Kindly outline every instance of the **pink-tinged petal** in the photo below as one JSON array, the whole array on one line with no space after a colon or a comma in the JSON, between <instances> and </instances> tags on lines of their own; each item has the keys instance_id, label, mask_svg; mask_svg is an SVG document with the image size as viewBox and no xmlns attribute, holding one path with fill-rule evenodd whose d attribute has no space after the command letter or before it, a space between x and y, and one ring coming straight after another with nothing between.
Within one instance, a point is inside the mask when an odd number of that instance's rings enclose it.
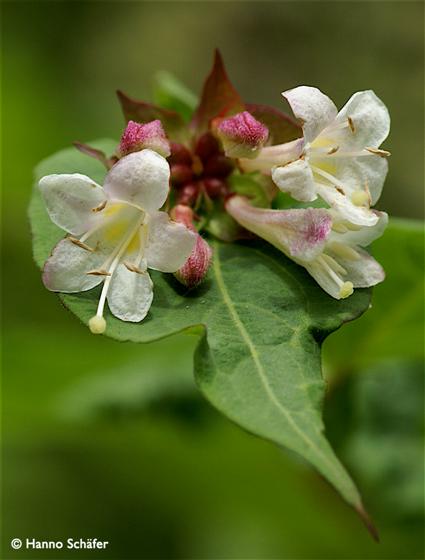
<instances>
[{"instance_id":1,"label":"pink-tinged petal","mask_svg":"<svg viewBox=\"0 0 425 560\"><path fill-rule=\"evenodd\" d=\"M120 159L105 177L104 190L108 197L113 200L128 203L148 212L153 212L157 210L165 203L169 190L170 169L166 159L154 151L147 148L141 151L132 153Z\"/></svg>"},{"instance_id":2,"label":"pink-tinged petal","mask_svg":"<svg viewBox=\"0 0 425 560\"><path fill-rule=\"evenodd\" d=\"M102 276L90 275L86 273L100 268L106 257L105 253L98 249L94 251L90 251L79 246L72 242L70 238L65 238L58 243L44 265L42 278L43 282L47 289L57 292L70 293L85 291L97 286L103 280Z\"/></svg>"},{"instance_id":3,"label":"pink-tinged petal","mask_svg":"<svg viewBox=\"0 0 425 560\"><path fill-rule=\"evenodd\" d=\"M181 283L189 288L193 288L199 285L203 280L207 274L212 258L212 249L208 244L197 232L193 222L193 210L186 206L178 205L172 209L171 214L174 220L185 225L189 229L195 233L196 237L196 242L194 248L184 264L174 275Z\"/></svg>"},{"instance_id":4,"label":"pink-tinged petal","mask_svg":"<svg viewBox=\"0 0 425 560\"><path fill-rule=\"evenodd\" d=\"M306 142L312 142L320 133L325 128L333 121L337 115L337 109L331 99L315 87L302 86L281 93L287 100L294 114L302 125Z\"/></svg>"},{"instance_id":5,"label":"pink-tinged petal","mask_svg":"<svg viewBox=\"0 0 425 560\"><path fill-rule=\"evenodd\" d=\"M256 208L250 205L247 199L239 196L234 196L227 201L226 210L238 223L253 233L266 240L280 250L298 262L311 261L322 252L331 230L332 219L328 211L324 209L306 209L272 210Z\"/></svg>"},{"instance_id":6,"label":"pink-tinged petal","mask_svg":"<svg viewBox=\"0 0 425 560\"><path fill-rule=\"evenodd\" d=\"M163 272L175 272L182 267L191 253L196 243L196 237L195 233L189 230L185 225L171 221L167 213L163 212L154 212L149 216L148 231L148 237L145 255L148 267Z\"/></svg>"},{"instance_id":7,"label":"pink-tinged petal","mask_svg":"<svg viewBox=\"0 0 425 560\"><path fill-rule=\"evenodd\" d=\"M223 145L224 151L227 156L233 158L249 158L254 157L267 140L269 133L267 127L254 118L249 112L245 111L231 117L220 121L215 129Z\"/></svg>"},{"instance_id":8,"label":"pink-tinged petal","mask_svg":"<svg viewBox=\"0 0 425 560\"><path fill-rule=\"evenodd\" d=\"M170 149L170 145L167 139L160 120L155 120L144 124L140 124L130 120L122 136L119 147L119 155L122 157L131 153L147 148L154 150L164 157L168 157L171 153Z\"/></svg>"},{"instance_id":9,"label":"pink-tinged petal","mask_svg":"<svg viewBox=\"0 0 425 560\"><path fill-rule=\"evenodd\" d=\"M153 284L147 272L136 272L126 267L125 264L119 264L112 277L107 297L109 307L113 315L124 321L135 322L139 322L143 320L149 311L153 298Z\"/></svg>"},{"instance_id":10,"label":"pink-tinged petal","mask_svg":"<svg viewBox=\"0 0 425 560\"><path fill-rule=\"evenodd\" d=\"M216 49L213 67L205 82L201 96L200 103L193 116L190 126L198 135L207 131L213 118L218 117L224 117L245 110L244 102L228 78L221 55Z\"/></svg>"},{"instance_id":11,"label":"pink-tinged petal","mask_svg":"<svg viewBox=\"0 0 425 560\"><path fill-rule=\"evenodd\" d=\"M87 176L75 173L76 174L56 174L43 177L39 182L39 187L50 218L57 226L74 235L80 235L89 229L96 218L96 209L102 205L106 199L105 194L102 188Z\"/></svg>"},{"instance_id":12,"label":"pink-tinged petal","mask_svg":"<svg viewBox=\"0 0 425 560\"><path fill-rule=\"evenodd\" d=\"M300 201L307 202L314 201L317 197L317 190L312 171L310 166L304 159L299 159L284 166L279 166L272 169L272 180L281 191L289 193L294 198Z\"/></svg>"}]
</instances>

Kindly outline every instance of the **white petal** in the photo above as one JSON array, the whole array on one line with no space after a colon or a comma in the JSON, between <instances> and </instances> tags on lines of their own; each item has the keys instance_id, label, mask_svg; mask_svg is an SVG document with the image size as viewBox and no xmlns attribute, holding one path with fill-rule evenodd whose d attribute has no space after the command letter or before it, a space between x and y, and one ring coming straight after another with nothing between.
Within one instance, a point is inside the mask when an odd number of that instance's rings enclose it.
<instances>
[{"instance_id":1,"label":"white petal","mask_svg":"<svg viewBox=\"0 0 425 560\"><path fill-rule=\"evenodd\" d=\"M284 166L275 167L272 171L272 179L279 189L290 194L294 198L300 201L309 202L317 199L316 186L313 178L313 174L310 167L306 161L300 159Z\"/></svg>"},{"instance_id":2,"label":"white petal","mask_svg":"<svg viewBox=\"0 0 425 560\"><path fill-rule=\"evenodd\" d=\"M380 197L388 170L388 161L384 158L374 155L355 158L337 158L334 160L335 170L334 176L342 182L347 188L347 194L354 191L368 189L371 197L371 205L374 205Z\"/></svg>"},{"instance_id":3,"label":"white petal","mask_svg":"<svg viewBox=\"0 0 425 560\"><path fill-rule=\"evenodd\" d=\"M149 212L153 212L159 209L164 203L168 195L170 171L168 163L161 155L149 149L132 153L122 158L114 165L105 178L104 189L110 199L129 203Z\"/></svg>"},{"instance_id":4,"label":"white petal","mask_svg":"<svg viewBox=\"0 0 425 560\"><path fill-rule=\"evenodd\" d=\"M340 233L332 231L329 237L329 242L334 242L341 243L352 246L360 246L365 247L381 236L388 224L388 216L385 212L373 211L378 220L375 225L362 227L360 229L352 231L351 230L345 233Z\"/></svg>"},{"instance_id":5,"label":"white petal","mask_svg":"<svg viewBox=\"0 0 425 560\"><path fill-rule=\"evenodd\" d=\"M139 273L128 270L124 264L119 264L112 277L107 297L109 307L114 316L124 321L137 322L142 321L149 311L153 298L153 286L148 273Z\"/></svg>"},{"instance_id":6,"label":"white petal","mask_svg":"<svg viewBox=\"0 0 425 560\"><path fill-rule=\"evenodd\" d=\"M88 177L80 174L56 174L43 177L39 182L39 187L51 220L62 229L74 235L80 235L89 229L92 223L96 218L95 214L93 210L101 205L105 199L105 195L103 189Z\"/></svg>"},{"instance_id":7,"label":"white petal","mask_svg":"<svg viewBox=\"0 0 425 560\"><path fill-rule=\"evenodd\" d=\"M298 87L281 93L288 101L295 116L303 122L304 135L306 142L311 142L318 136L320 132L334 120L337 114L337 109L332 100L315 87L303 86Z\"/></svg>"},{"instance_id":8,"label":"white petal","mask_svg":"<svg viewBox=\"0 0 425 560\"><path fill-rule=\"evenodd\" d=\"M352 282L354 287L368 287L373 286L381 282L385 279L385 273L382 267L370 254L363 250L357 248L356 250L360 257L358 260L346 259L337 256L338 263L348 272L342 279ZM328 253L333 256L331 249Z\"/></svg>"},{"instance_id":9,"label":"white petal","mask_svg":"<svg viewBox=\"0 0 425 560\"><path fill-rule=\"evenodd\" d=\"M96 276L87 274L88 271L99 268L105 259L105 254L98 250L91 252L78 246L71 242L69 238L65 238L56 245L51 255L47 260L43 269L43 281L47 289L60 292L71 293L89 290L97 285L103 280L103 276Z\"/></svg>"},{"instance_id":10,"label":"white petal","mask_svg":"<svg viewBox=\"0 0 425 560\"><path fill-rule=\"evenodd\" d=\"M372 226L376 224L378 220L378 217L374 211L366 207L357 206L352 203L349 197L342 194L336 190L333 186L320 183L316 183L317 192L339 215L341 220L346 220L356 225L363 226Z\"/></svg>"},{"instance_id":11,"label":"white petal","mask_svg":"<svg viewBox=\"0 0 425 560\"><path fill-rule=\"evenodd\" d=\"M379 99L373 91L369 90L355 93L337 115L336 122L342 123L345 122L350 118L354 131L349 127L337 131L333 137L344 149L361 149L367 147L378 148L387 137L390 129L390 117L387 109L383 102Z\"/></svg>"},{"instance_id":12,"label":"white petal","mask_svg":"<svg viewBox=\"0 0 425 560\"><path fill-rule=\"evenodd\" d=\"M196 235L188 229L182 224L171 221L166 212L156 212L150 215L148 226L149 230L145 257L147 261L148 267L163 272L175 272L183 265L191 253L196 243Z\"/></svg>"}]
</instances>

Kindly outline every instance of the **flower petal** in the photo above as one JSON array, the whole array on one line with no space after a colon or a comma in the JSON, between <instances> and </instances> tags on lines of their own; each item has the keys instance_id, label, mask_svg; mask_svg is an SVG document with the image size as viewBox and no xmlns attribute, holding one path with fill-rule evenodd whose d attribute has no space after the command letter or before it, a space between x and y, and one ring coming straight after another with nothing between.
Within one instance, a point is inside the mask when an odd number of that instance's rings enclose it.
<instances>
[{"instance_id":1,"label":"flower petal","mask_svg":"<svg viewBox=\"0 0 425 560\"><path fill-rule=\"evenodd\" d=\"M381 157L371 155L371 156L352 158L339 158L334 160L335 166L335 176L346 188L347 194L359 190L363 190L367 189L370 193L371 205L374 205L380 197L388 170L388 161Z\"/></svg>"},{"instance_id":2,"label":"flower petal","mask_svg":"<svg viewBox=\"0 0 425 560\"><path fill-rule=\"evenodd\" d=\"M129 270L124 264L119 264L112 277L107 297L109 307L114 316L124 321L137 322L142 321L149 311L153 298L153 285L148 273L140 273Z\"/></svg>"},{"instance_id":3,"label":"flower petal","mask_svg":"<svg viewBox=\"0 0 425 560\"><path fill-rule=\"evenodd\" d=\"M335 231L332 231L329 237L329 242L333 242L340 243L352 246L360 246L365 247L367 246L382 235L388 224L388 213L372 210L378 220L375 225L367 227L362 227L357 230L350 230L345 233L339 233Z\"/></svg>"},{"instance_id":4,"label":"flower petal","mask_svg":"<svg viewBox=\"0 0 425 560\"><path fill-rule=\"evenodd\" d=\"M318 193L339 215L341 220L346 220L355 225L364 226L372 226L376 224L378 220L378 217L373 210L363 206L357 206L351 202L350 198L339 192L333 186L317 182L316 187Z\"/></svg>"},{"instance_id":5,"label":"flower petal","mask_svg":"<svg viewBox=\"0 0 425 560\"><path fill-rule=\"evenodd\" d=\"M273 182L277 185L280 190L288 193L297 200L307 202L313 201L317 198L316 189L312 171L309 165L306 161L300 159L283 166L278 166L273 169L271 174Z\"/></svg>"},{"instance_id":6,"label":"flower petal","mask_svg":"<svg viewBox=\"0 0 425 560\"><path fill-rule=\"evenodd\" d=\"M356 248L356 251L360 258L356 260L342 258L339 254L335 257L340 265L348 272L344 278L344 280L351 281L354 287L368 287L373 286L381 282L385 279L385 273L381 265L368 253L364 250ZM333 256L333 250L328 248L326 252Z\"/></svg>"},{"instance_id":7,"label":"flower petal","mask_svg":"<svg viewBox=\"0 0 425 560\"><path fill-rule=\"evenodd\" d=\"M343 123L350 119L350 126L336 131L332 135L341 148L348 149L361 149L367 147L378 148L387 137L390 129L390 117L387 109L385 105L376 95L372 90L368 90L355 93L340 111L336 119L336 123Z\"/></svg>"},{"instance_id":8,"label":"flower petal","mask_svg":"<svg viewBox=\"0 0 425 560\"><path fill-rule=\"evenodd\" d=\"M332 122L337 115L337 109L332 100L315 87L303 86L298 87L281 93L288 101L294 114L302 123L306 143L314 140L322 130Z\"/></svg>"},{"instance_id":9,"label":"flower petal","mask_svg":"<svg viewBox=\"0 0 425 560\"><path fill-rule=\"evenodd\" d=\"M170 170L167 162L162 156L150 149L145 149L141 151L132 153L120 159L112 168L105 178L104 189L108 197L116 201L126 202L136 206L148 212L153 212L159 209L164 203L168 195L169 187Z\"/></svg>"},{"instance_id":10,"label":"flower petal","mask_svg":"<svg viewBox=\"0 0 425 560\"><path fill-rule=\"evenodd\" d=\"M256 208L251 205L245 197L235 196L227 201L226 208L229 213L239 224L267 241L298 262L310 261L321 253L331 229L332 219L328 211L324 209L306 209L272 210Z\"/></svg>"},{"instance_id":11,"label":"flower petal","mask_svg":"<svg viewBox=\"0 0 425 560\"><path fill-rule=\"evenodd\" d=\"M51 255L47 260L43 269L43 282L47 289L60 292L71 293L89 290L97 285L103 280L103 276L96 276L87 274L88 271L100 268L105 259L105 253L99 250L91 252L73 243L69 238L65 238L56 245Z\"/></svg>"},{"instance_id":12,"label":"flower petal","mask_svg":"<svg viewBox=\"0 0 425 560\"><path fill-rule=\"evenodd\" d=\"M95 214L93 210L100 206L105 200L105 194L102 188L87 176L75 173L77 174L54 174L43 177L39 182L39 186L50 218L57 226L74 235L79 235L88 230L95 219Z\"/></svg>"},{"instance_id":13,"label":"flower petal","mask_svg":"<svg viewBox=\"0 0 425 560\"><path fill-rule=\"evenodd\" d=\"M182 266L191 253L196 242L196 234L187 229L183 224L174 222L170 220L167 213L163 212L156 212L151 214L148 225L149 229L147 245L145 255L147 261L148 267L163 272L175 272Z\"/></svg>"}]
</instances>

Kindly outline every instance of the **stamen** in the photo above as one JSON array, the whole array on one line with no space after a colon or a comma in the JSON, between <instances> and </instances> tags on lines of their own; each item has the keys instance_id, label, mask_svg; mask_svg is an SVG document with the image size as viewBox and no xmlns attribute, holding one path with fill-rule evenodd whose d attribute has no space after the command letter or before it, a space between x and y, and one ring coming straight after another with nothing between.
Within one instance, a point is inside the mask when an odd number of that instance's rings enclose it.
<instances>
[{"instance_id":1,"label":"stamen","mask_svg":"<svg viewBox=\"0 0 425 560\"><path fill-rule=\"evenodd\" d=\"M346 269L341 266L337 261L330 256L326 254L321 255L323 258L332 269L333 270L337 273L344 275L348 274L347 273Z\"/></svg>"},{"instance_id":2,"label":"stamen","mask_svg":"<svg viewBox=\"0 0 425 560\"><path fill-rule=\"evenodd\" d=\"M375 155L385 158L390 156L392 154L388 151L370 147L366 147L365 150Z\"/></svg>"},{"instance_id":3,"label":"stamen","mask_svg":"<svg viewBox=\"0 0 425 560\"><path fill-rule=\"evenodd\" d=\"M332 148L326 153L329 155L335 154L339 149L339 146L336 146Z\"/></svg>"},{"instance_id":4,"label":"stamen","mask_svg":"<svg viewBox=\"0 0 425 560\"><path fill-rule=\"evenodd\" d=\"M339 294L341 299L344 299L348 297L353 293L354 289L352 282L348 281L344 282L340 289L340 293Z\"/></svg>"},{"instance_id":5,"label":"stamen","mask_svg":"<svg viewBox=\"0 0 425 560\"><path fill-rule=\"evenodd\" d=\"M106 329L106 323L103 317L103 313L107 295L110 285L112 277L123 255L142 224L146 214L142 212L141 216L137 221L134 227L131 229L129 234L125 236L121 244L118 245L108 260L113 259L108 271L109 274L105 278L98 304L96 315L89 320L89 328L93 334L101 334ZM103 325L103 330L97 330L98 325Z\"/></svg>"},{"instance_id":6,"label":"stamen","mask_svg":"<svg viewBox=\"0 0 425 560\"><path fill-rule=\"evenodd\" d=\"M344 185L337 179L332 175L328 173L313 165L310 165L311 169L319 175L323 177L329 181L333 186L338 187L339 192L343 191L342 192L342 194L345 194L344 188L345 189Z\"/></svg>"},{"instance_id":7,"label":"stamen","mask_svg":"<svg viewBox=\"0 0 425 560\"><path fill-rule=\"evenodd\" d=\"M94 208L92 208L92 212L96 213L102 211L106 206L107 202L105 199L100 205Z\"/></svg>"},{"instance_id":8,"label":"stamen","mask_svg":"<svg viewBox=\"0 0 425 560\"><path fill-rule=\"evenodd\" d=\"M112 274L106 270L102 269L98 269L100 270L92 270L87 272L86 274L98 276L109 276Z\"/></svg>"},{"instance_id":9,"label":"stamen","mask_svg":"<svg viewBox=\"0 0 425 560\"><path fill-rule=\"evenodd\" d=\"M339 233L345 233L349 230L348 229L344 224L340 223L333 223L332 226L332 230Z\"/></svg>"},{"instance_id":10,"label":"stamen","mask_svg":"<svg viewBox=\"0 0 425 560\"><path fill-rule=\"evenodd\" d=\"M90 252L94 252L94 249L77 238L76 238L72 236L68 236L68 239L74 244Z\"/></svg>"},{"instance_id":11,"label":"stamen","mask_svg":"<svg viewBox=\"0 0 425 560\"><path fill-rule=\"evenodd\" d=\"M122 263L124 264L124 265L129 271L134 272L140 274L145 274L147 270L143 270L139 268L135 265L126 261Z\"/></svg>"},{"instance_id":12,"label":"stamen","mask_svg":"<svg viewBox=\"0 0 425 560\"><path fill-rule=\"evenodd\" d=\"M353 121L354 120L350 117L348 117L347 120L348 120L348 124L352 133L355 133L355 129Z\"/></svg>"},{"instance_id":13,"label":"stamen","mask_svg":"<svg viewBox=\"0 0 425 560\"><path fill-rule=\"evenodd\" d=\"M329 249L334 253L346 260L355 261L361 259L360 254L356 250L349 246L343 243L333 242L329 244Z\"/></svg>"}]
</instances>

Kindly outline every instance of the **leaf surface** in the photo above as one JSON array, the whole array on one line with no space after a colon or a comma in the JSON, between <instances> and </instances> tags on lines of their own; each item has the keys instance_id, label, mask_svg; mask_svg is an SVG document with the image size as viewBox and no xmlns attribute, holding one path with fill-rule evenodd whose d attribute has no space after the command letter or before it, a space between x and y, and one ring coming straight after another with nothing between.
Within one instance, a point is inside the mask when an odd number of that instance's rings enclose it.
<instances>
[{"instance_id":1,"label":"leaf surface","mask_svg":"<svg viewBox=\"0 0 425 560\"><path fill-rule=\"evenodd\" d=\"M198 289L188 292L171 276L152 271L154 286L154 301L148 316L141 324L121 322L108 312L106 335L121 341L149 342L180 332L200 333L200 342L195 354L195 376L201 391L223 413L249 431L294 451L315 466L337 489L343 497L362 514L363 510L357 489L325 438L321 413L325 387L322 377L320 345L326 335L364 312L370 303L369 290L358 290L347 300L336 301L321 290L305 271L267 244L253 241L236 244L217 243L213 243L214 259L208 278ZM37 263L42 266L53 246L64 234L49 221L36 186L29 209L34 239L34 253ZM67 172L85 173L100 183L105 172L97 161L71 149L60 152L40 164L36 171L36 179L48 173ZM98 288L85 293L61 295L63 303L85 323L95 313L99 292ZM91 144L108 153L115 142L101 141Z\"/></svg>"}]
</instances>

